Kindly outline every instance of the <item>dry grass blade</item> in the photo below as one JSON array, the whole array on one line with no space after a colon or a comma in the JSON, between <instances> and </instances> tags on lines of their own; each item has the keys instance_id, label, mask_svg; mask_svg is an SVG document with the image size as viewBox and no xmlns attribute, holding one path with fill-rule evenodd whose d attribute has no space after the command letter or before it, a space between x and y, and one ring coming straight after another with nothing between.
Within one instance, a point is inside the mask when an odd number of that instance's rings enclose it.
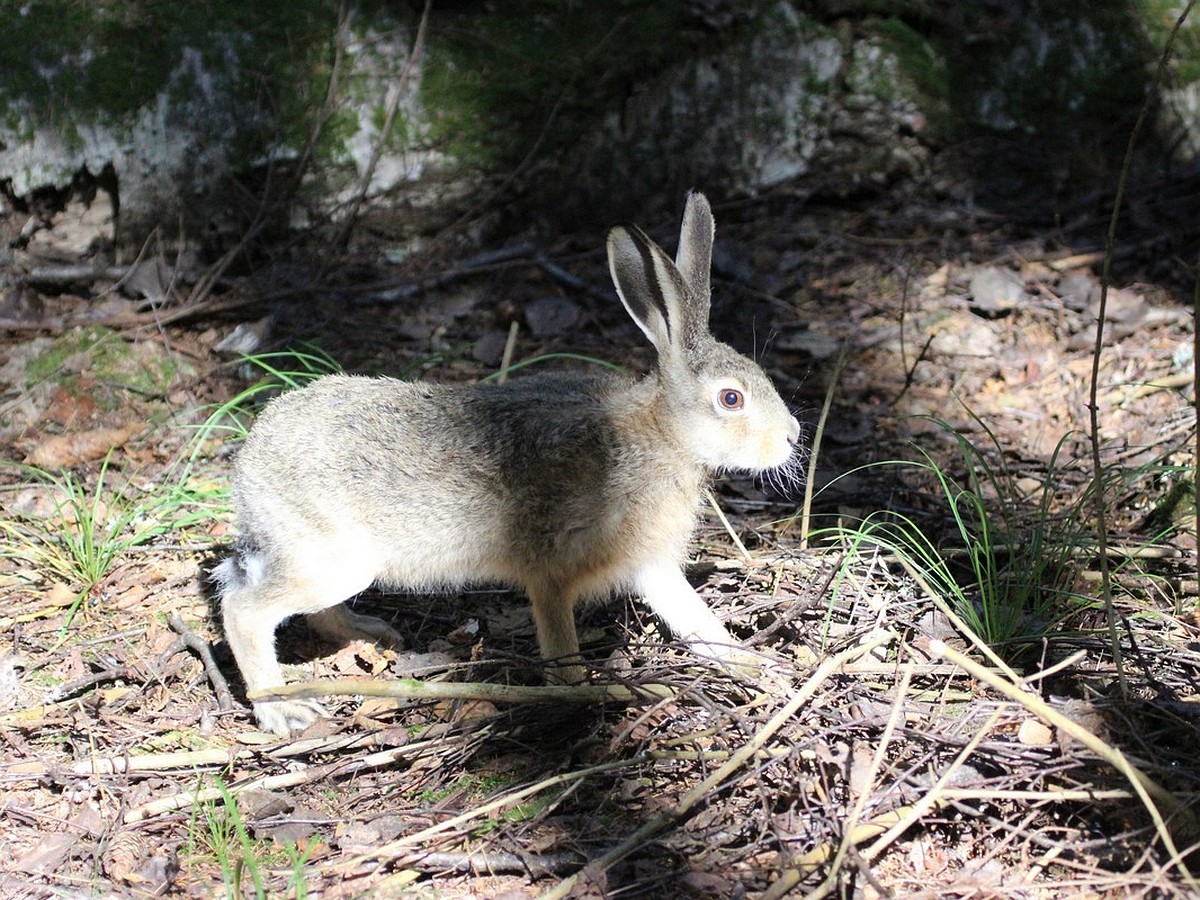
<instances>
[{"instance_id":1,"label":"dry grass blade","mask_svg":"<svg viewBox=\"0 0 1200 900\"><path fill-rule=\"evenodd\" d=\"M950 621L957 630L995 667L1006 674L1012 681L1019 681L1018 677L1009 665L966 623L931 585L919 569L903 556L897 556L897 560L908 574L927 596Z\"/></svg>"},{"instance_id":2,"label":"dry grass blade","mask_svg":"<svg viewBox=\"0 0 1200 900\"><path fill-rule=\"evenodd\" d=\"M636 830L630 837L589 865L587 870L602 870L616 863L651 838L685 816L702 800L707 797L760 752L764 746L812 697L826 680L848 663L894 640L895 636L889 632L876 634L836 656L826 659L811 675L800 690L745 744L720 767L685 794L672 810L657 817ZM579 878L578 874L563 881L553 889L542 894L539 900L561 900L571 895Z\"/></svg>"},{"instance_id":3,"label":"dry grass blade","mask_svg":"<svg viewBox=\"0 0 1200 900\"><path fill-rule=\"evenodd\" d=\"M1200 827L1193 812L1171 793L1131 763L1123 753L1077 723L1055 710L1039 697L1024 690L1017 683L1003 680L961 653L939 641L933 641L931 650L963 668L973 677L983 682L1036 715L1048 724L1073 738L1110 764L1128 779L1148 812L1164 845L1179 865L1181 873L1194 887L1199 887L1182 861L1174 840L1176 835L1188 845L1200 840ZM1160 807L1170 818L1170 825L1163 817Z\"/></svg>"},{"instance_id":4,"label":"dry grass blade","mask_svg":"<svg viewBox=\"0 0 1200 900\"><path fill-rule=\"evenodd\" d=\"M719 505L711 490L705 489L705 495L710 505L724 528L738 550L743 560L750 560L752 557L725 514Z\"/></svg>"},{"instance_id":5,"label":"dry grass blade","mask_svg":"<svg viewBox=\"0 0 1200 900\"><path fill-rule=\"evenodd\" d=\"M830 378L829 386L826 392L809 452L808 468L805 480L803 501L801 509L799 546L802 550L808 547L812 503L819 455L828 417L839 380L849 353L850 346L848 341L843 343Z\"/></svg>"},{"instance_id":6,"label":"dry grass blade","mask_svg":"<svg viewBox=\"0 0 1200 900\"><path fill-rule=\"evenodd\" d=\"M493 813L554 788L613 771L639 766L652 760L648 754L602 764L548 778L527 787L501 796L494 800L469 810L459 815L404 837L338 865L335 870L341 872L352 870L371 860L382 862L402 859L428 839L457 829L466 824L489 816Z\"/></svg>"}]
</instances>

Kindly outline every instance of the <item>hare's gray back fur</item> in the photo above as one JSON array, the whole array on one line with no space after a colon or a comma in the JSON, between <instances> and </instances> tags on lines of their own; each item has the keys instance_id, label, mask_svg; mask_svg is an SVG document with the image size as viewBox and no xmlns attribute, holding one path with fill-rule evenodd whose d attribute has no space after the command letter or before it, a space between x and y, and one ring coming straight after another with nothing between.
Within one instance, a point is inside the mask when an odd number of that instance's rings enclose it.
<instances>
[{"instance_id":1,"label":"hare's gray back fur","mask_svg":"<svg viewBox=\"0 0 1200 900\"><path fill-rule=\"evenodd\" d=\"M413 589L438 589L479 582L499 582L522 587L534 576L549 584L572 582L582 598L606 596L614 586L626 587L647 558L679 557L693 528L700 485L707 475L655 420L653 387L615 375L558 375L520 379L501 385L449 386L350 376L329 376L270 403L239 453L234 478L243 567L284 565L320 580L332 569L367 571L372 582ZM349 436L337 444L311 438L332 432Z\"/></svg>"},{"instance_id":2,"label":"hare's gray back fur","mask_svg":"<svg viewBox=\"0 0 1200 900\"><path fill-rule=\"evenodd\" d=\"M730 658L732 638L681 573L706 478L724 468L764 471L789 463L800 428L759 366L714 339L707 328L713 221L706 199L695 193L688 200L675 262L636 227L613 229L608 238L609 265L621 302L658 352L655 370L639 380L616 375L553 374L519 379L504 385L449 386L332 375L269 403L238 454L233 489L242 533L236 553L218 568L226 635L250 694L283 682L274 644L275 627L290 615L306 614L313 629L335 638L366 637L399 646L400 636L383 621L354 613L342 602L377 582L410 589L454 587L485 580L517 585L530 596L540 649L559 681L584 678L573 614L577 602L625 588L639 593L672 632L702 653ZM312 721L321 709L309 701L254 700L259 725L283 735Z\"/></svg>"}]
</instances>

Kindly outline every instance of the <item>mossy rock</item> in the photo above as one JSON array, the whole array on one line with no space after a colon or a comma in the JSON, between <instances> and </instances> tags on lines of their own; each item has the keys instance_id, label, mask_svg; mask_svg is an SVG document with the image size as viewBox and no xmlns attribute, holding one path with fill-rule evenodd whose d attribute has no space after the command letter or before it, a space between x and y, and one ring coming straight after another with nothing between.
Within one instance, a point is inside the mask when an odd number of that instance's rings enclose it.
<instances>
[{"instance_id":1,"label":"mossy rock","mask_svg":"<svg viewBox=\"0 0 1200 900\"><path fill-rule=\"evenodd\" d=\"M30 356L25 367L26 388L40 388L51 385L76 395L86 394L103 411L114 411L128 405L130 395L151 400L165 396L181 377L193 373L191 367L152 341L127 341L113 330L96 326L75 328L50 342Z\"/></svg>"}]
</instances>

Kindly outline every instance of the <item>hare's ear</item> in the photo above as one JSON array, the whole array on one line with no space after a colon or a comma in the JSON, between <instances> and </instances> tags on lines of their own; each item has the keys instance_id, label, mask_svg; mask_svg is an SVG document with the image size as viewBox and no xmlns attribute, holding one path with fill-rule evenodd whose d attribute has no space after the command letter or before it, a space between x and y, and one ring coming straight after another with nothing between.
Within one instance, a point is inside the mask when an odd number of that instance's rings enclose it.
<instances>
[{"instance_id":1,"label":"hare's ear","mask_svg":"<svg viewBox=\"0 0 1200 900\"><path fill-rule=\"evenodd\" d=\"M688 197L684 213L676 259L676 265L692 297L703 298L706 303L710 295L710 275L715 226L710 206L705 196L698 192L691 192Z\"/></svg>"},{"instance_id":2,"label":"hare's ear","mask_svg":"<svg viewBox=\"0 0 1200 900\"><path fill-rule=\"evenodd\" d=\"M681 330L684 318L685 290L683 278L673 262L644 232L634 226L612 228L608 235L607 246L610 272L620 299L630 315L661 355L666 355L674 347L682 346Z\"/></svg>"}]
</instances>

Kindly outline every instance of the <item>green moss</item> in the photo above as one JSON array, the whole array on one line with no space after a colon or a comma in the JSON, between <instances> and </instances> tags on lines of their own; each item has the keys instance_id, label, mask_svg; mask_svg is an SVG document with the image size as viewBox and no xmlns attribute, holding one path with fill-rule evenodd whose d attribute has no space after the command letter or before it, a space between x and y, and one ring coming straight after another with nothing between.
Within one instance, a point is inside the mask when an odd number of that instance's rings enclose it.
<instances>
[{"instance_id":1,"label":"green moss","mask_svg":"<svg viewBox=\"0 0 1200 900\"><path fill-rule=\"evenodd\" d=\"M1173 77L1177 83L1190 84L1200 80L1200 18L1194 9L1176 35L1171 63ZM1175 0L1137 0L1136 7L1139 17L1145 25L1147 36L1152 45L1161 49L1165 44L1182 10L1183 4Z\"/></svg>"},{"instance_id":2,"label":"green moss","mask_svg":"<svg viewBox=\"0 0 1200 900\"><path fill-rule=\"evenodd\" d=\"M907 23L897 18L869 19L865 24L866 29L880 39L885 50L897 60L903 76L924 101L923 107L941 108L945 104L949 91L946 63L944 57L927 38Z\"/></svg>"},{"instance_id":3,"label":"green moss","mask_svg":"<svg viewBox=\"0 0 1200 900\"><path fill-rule=\"evenodd\" d=\"M115 409L124 402L122 398L129 391L144 396L164 394L180 375L180 368L171 357L151 343L128 344L114 331L99 326L74 329L54 340L46 350L30 359L26 367L26 381L29 386L49 381L59 385L68 391L86 393L106 409Z\"/></svg>"},{"instance_id":4,"label":"green moss","mask_svg":"<svg viewBox=\"0 0 1200 900\"><path fill-rule=\"evenodd\" d=\"M1007 116L1017 128L1048 137L1061 136L1068 145L1078 144L1081 131L1111 130L1113 118L1139 106L1145 94L1149 62L1154 53L1139 25L1136 9L1130 4L1078 4L1070 0L1032 0L1027 16L999 21L993 31L987 31L989 17L975 10L977 38L969 47L954 43L957 37L948 35L944 48L950 61L950 81L962 103L960 111L973 118L969 105L988 95L995 98L992 112Z\"/></svg>"},{"instance_id":5,"label":"green moss","mask_svg":"<svg viewBox=\"0 0 1200 900\"><path fill-rule=\"evenodd\" d=\"M635 83L644 83L673 63L738 35L737 26L710 32L688 17L683 4L668 0L578 0L496 0L478 11L438 15L420 88L425 107L436 114L430 130L433 141L455 157L484 165L517 163L536 146L544 152L571 145L602 111L608 109Z\"/></svg>"},{"instance_id":6,"label":"green moss","mask_svg":"<svg viewBox=\"0 0 1200 900\"><path fill-rule=\"evenodd\" d=\"M113 121L152 104L163 91L183 109L208 91L228 95L231 108L253 111L235 124L240 132L233 142L245 162L257 158L280 138L298 148L308 141L312 116L324 99L339 8L339 0L295 0L284 7L228 0L199 3L165 3L155 0L0 0L0 72L0 99L13 109L20 100L33 127L56 127L68 136L82 123ZM387 0L361 0L354 6L355 21L390 28L397 19ZM198 53L205 74L201 76L182 64L187 53ZM319 150L336 153L346 133L334 133ZM10 127L18 127L20 114L10 114ZM213 79L202 85L197 78Z\"/></svg>"}]
</instances>

